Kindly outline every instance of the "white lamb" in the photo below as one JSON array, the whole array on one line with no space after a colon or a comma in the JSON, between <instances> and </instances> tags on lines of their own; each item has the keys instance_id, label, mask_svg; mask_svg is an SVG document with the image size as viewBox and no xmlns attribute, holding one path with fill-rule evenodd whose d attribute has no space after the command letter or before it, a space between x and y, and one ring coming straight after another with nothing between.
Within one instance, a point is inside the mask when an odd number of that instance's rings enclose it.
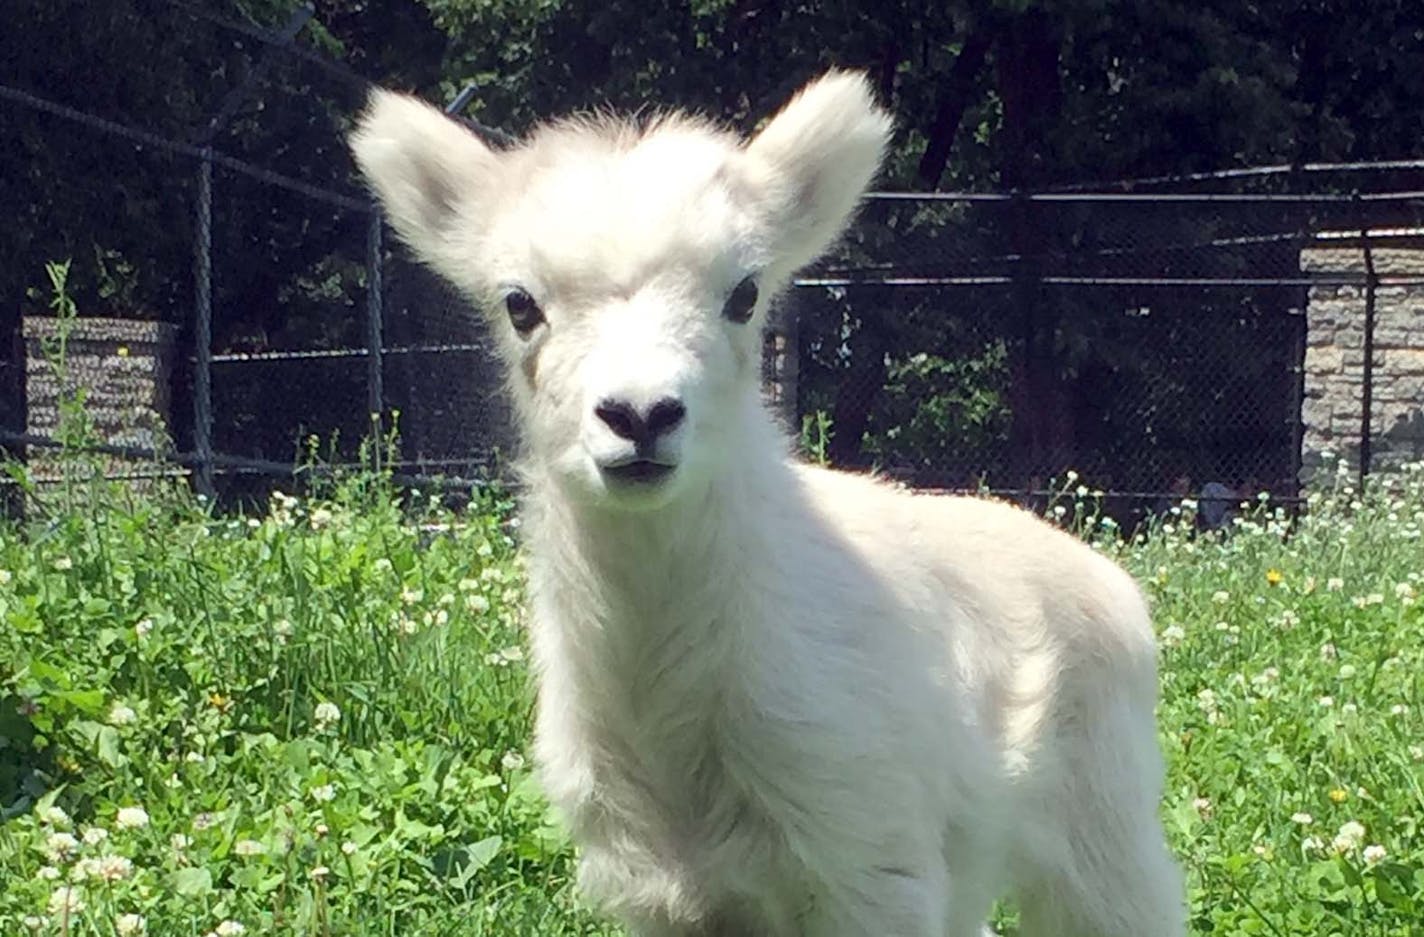
<instances>
[{"instance_id":1,"label":"white lamb","mask_svg":"<svg viewBox=\"0 0 1424 937\"><path fill-rule=\"evenodd\" d=\"M1184 928L1182 883L1156 818L1163 770L1154 727L1155 644L1143 598L1127 574L1074 538L1015 508L981 500L913 495L869 478L800 465L759 398L760 328L772 299L841 233L882 158L891 125L860 76L836 71L809 85L748 142L682 114L640 121L598 116L550 123L510 150L492 149L436 110L404 96L377 92L353 139L354 153L398 232L419 256L491 313L524 439L532 643L539 683L536 755L549 796L565 815L581 851L580 888L641 937L966 937L979 934L995 897L1017 898L1023 937L1176 937Z\"/></svg>"}]
</instances>

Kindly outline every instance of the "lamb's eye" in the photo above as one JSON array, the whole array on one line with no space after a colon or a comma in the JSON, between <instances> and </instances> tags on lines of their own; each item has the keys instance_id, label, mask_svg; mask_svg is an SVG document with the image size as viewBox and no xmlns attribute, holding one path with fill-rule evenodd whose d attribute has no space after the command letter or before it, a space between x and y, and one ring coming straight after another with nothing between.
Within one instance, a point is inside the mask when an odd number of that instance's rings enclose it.
<instances>
[{"instance_id":1,"label":"lamb's eye","mask_svg":"<svg viewBox=\"0 0 1424 937\"><path fill-rule=\"evenodd\" d=\"M737 285L728 298L724 306L723 313L724 318L737 323L746 323L752 316L758 296L758 288L754 277L748 276Z\"/></svg>"},{"instance_id":2,"label":"lamb's eye","mask_svg":"<svg viewBox=\"0 0 1424 937\"><path fill-rule=\"evenodd\" d=\"M513 327L521 337L527 337L545 318L542 310L532 297L522 289L513 289L505 296L505 304Z\"/></svg>"}]
</instances>

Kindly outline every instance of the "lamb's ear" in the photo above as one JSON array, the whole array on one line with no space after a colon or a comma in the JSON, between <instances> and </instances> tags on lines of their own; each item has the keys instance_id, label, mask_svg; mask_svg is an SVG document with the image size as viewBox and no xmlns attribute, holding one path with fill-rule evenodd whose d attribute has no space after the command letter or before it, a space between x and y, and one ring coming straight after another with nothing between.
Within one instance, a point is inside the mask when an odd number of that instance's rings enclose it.
<instances>
[{"instance_id":1,"label":"lamb's ear","mask_svg":"<svg viewBox=\"0 0 1424 937\"><path fill-rule=\"evenodd\" d=\"M383 90L375 90L349 141L357 164L375 192L395 230L424 261L445 272L459 262L451 241L462 205L478 199L481 192L494 184L499 156L474 135L435 108L412 97Z\"/></svg>"},{"instance_id":2,"label":"lamb's ear","mask_svg":"<svg viewBox=\"0 0 1424 937\"><path fill-rule=\"evenodd\" d=\"M778 267L789 273L815 259L835 241L849 222L857 204L879 168L892 128L891 117L877 105L865 76L858 72L832 71L806 86L745 145L746 181L771 210Z\"/></svg>"}]
</instances>

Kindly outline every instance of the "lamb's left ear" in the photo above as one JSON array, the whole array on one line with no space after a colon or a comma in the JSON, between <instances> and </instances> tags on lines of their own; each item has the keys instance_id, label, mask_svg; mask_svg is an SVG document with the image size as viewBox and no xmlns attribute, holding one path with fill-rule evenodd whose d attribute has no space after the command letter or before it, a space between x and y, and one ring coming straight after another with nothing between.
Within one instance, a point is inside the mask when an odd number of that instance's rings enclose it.
<instances>
[{"instance_id":1,"label":"lamb's left ear","mask_svg":"<svg viewBox=\"0 0 1424 937\"><path fill-rule=\"evenodd\" d=\"M778 271L787 274L815 259L835 241L849 222L857 204L879 168L893 126L890 116L877 105L865 76L859 72L832 71L804 87L743 149L744 180L751 188L754 196L770 208Z\"/></svg>"},{"instance_id":2,"label":"lamb's left ear","mask_svg":"<svg viewBox=\"0 0 1424 937\"><path fill-rule=\"evenodd\" d=\"M433 107L407 95L376 90L349 140L356 162L377 195L393 227L423 261L458 282L465 262L458 245L459 221L464 212L497 185L498 155L470 132Z\"/></svg>"}]
</instances>

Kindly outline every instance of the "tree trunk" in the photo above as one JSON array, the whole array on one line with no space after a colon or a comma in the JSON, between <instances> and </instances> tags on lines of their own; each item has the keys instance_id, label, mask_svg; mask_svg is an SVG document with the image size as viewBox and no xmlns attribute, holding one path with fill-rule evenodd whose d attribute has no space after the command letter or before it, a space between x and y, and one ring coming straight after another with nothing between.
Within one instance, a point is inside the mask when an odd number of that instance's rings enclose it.
<instances>
[{"instance_id":1,"label":"tree trunk","mask_svg":"<svg viewBox=\"0 0 1424 937\"><path fill-rule=\"evenodd\" d=\"M934 119L927 135L928 142L918 168L917 176L921 185L928 189L937 189L946 167L958 129L972 97L976 79L983 66L992 43L993 35L990 29L981 26L968 35L942 87Z\"/></svg>"},{"instance_id":2,"label":"tree trunk","mask_svg":"<svg viewBox=\"0 0 1424 937\"><path fill-rule=\"evenodd\" d=\"M1056 344L1060 315L1042 286L1040 264L1050 244L1038 204L1024 200L1011 207L1006 226L1013 251L1019 256L1013 289L1019 340L1011 344L1011 360L1013 421L1010 434L1011 468L1017 482L1058 472L1072 456L1071 394L1059 376ZM1049 135L1057 115L1061 93L1059 71L1060 38L1048 14L1036 9L1010 19L997 43L997 86L1003 106L1003 123L1000 132L1001 178L1007 188L1026 191L1044 185L1050 173L1051 159Z\"/></svg>"}]
</instances>

